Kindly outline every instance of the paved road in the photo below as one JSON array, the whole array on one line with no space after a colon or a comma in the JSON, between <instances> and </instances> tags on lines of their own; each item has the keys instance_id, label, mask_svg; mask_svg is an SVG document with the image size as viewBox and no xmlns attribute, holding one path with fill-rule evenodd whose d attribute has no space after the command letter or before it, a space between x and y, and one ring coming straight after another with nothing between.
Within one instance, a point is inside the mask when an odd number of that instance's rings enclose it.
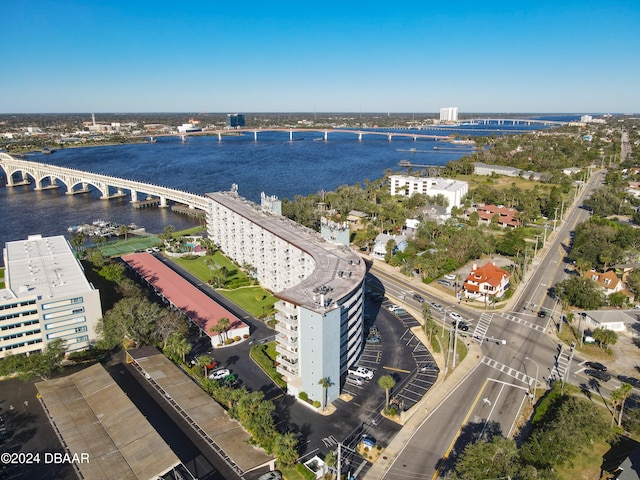
<instances>
[{"instance_id":1,"label":"paved road","mask_svg":"<svg viewBox=\"0 0 640 480\"><path fill-rule=\"evenodd\" d=\"M543 386L550 376L558 374L556 364L562 364L561 360L567 360L564 365L570 371L577 359L569 366L566 349L561 353L554 334L556 315L541 318L536 315L541 307L553 312L555 301L549 294L549 288L567 275L567 265L564 261L570 245L570 231L588 216L588 212L575 207L566 212L565 221L554 232L548 231L547 244L528 273L525 284L510 304L511 312L473 312L464 305L456 306L456 310L472 320L472 333L492 341L483 341L476 358L469 358L461 368L467 370L463 379L445 392L429 392L437 402L425 399L424 422L415 425L414 430L404 445L393 446L389 450L395 457L371 470L366 478L405 479L437 478L449 472L457 454L467 442L492 431L511 436L516 432L516 420L522 408L530 399L529 395L535 384ZM387 292L411 304L412 291L417 291L429 301L435 301L451 309L453 297L440 296L431 288L417 288L413 282L374 270ZM580 205L592 189L600 185L604 174L596 173L578 195L575 205Z\"/></svg>"}]
</instances>

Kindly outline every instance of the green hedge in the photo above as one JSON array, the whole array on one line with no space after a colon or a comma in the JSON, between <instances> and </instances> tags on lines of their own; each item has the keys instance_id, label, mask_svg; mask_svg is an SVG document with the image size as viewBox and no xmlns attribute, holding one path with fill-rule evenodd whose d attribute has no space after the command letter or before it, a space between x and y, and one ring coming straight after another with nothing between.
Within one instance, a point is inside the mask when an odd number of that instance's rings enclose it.
<instances>
[{"instance_id":1,"label":"green hedge","mask_svg":"<svg viewBox=\"0 0 640 480\"><path fill-rule=\"evenodd\" d=\"M268 354L268 345L264 344L265 345L255 345L251 347L250 352L251 358L262 367L265 372L282 388L286 388L286 384L282 378L281 374L277 372L275 365L275 359L270 357Z\"/></svg>"}]
</instances>

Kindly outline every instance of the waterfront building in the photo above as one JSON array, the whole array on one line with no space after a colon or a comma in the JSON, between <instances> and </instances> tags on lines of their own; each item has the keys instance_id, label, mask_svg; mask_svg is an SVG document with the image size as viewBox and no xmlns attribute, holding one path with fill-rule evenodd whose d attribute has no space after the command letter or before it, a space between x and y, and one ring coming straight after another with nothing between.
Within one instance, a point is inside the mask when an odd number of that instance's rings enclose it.
<instances>
[{"instance_id":1,"label":"waterfront building","mask_svg":"<svg viewBox=\"0 0 640 480\"><path fill-rule=\"evenodd\" d=\"M243 114L239 114L235 113L237 114L227 114L226 125L227 128L240 128L245 126L245 115Z\"/></svg>"},{"instance_id":2,"label":"waterfront building","mask_svg":"<svg viewBox=\"0 0 640 480\"><path fill-rule=\"evenodd\" d=\"M389 241L393 241L393 247L392 254L394 254L398 251L404 252L408 244L407 241L407 236L403 235L392 235L381 233L375 239L375 243L371 255L374 258L384 260L387 253L387 245Z\"/></svg>"},{"instance_id":3,"label":"waterfront building","mask_svg":"<svg viewBox=\"0 0 640 480\"><path fill-rule=\"evenodd\" d=\"M68 242L63 236L45 237L34 235L26 240L7 242L3 251L6 288L0 290L0 359L9 354L27 354L43 350L50 341L60 338L66 340L67 352L88 348L97 339L95 327L102 314L99 292L86 278L82 267L75 257Z\"/></svg>"},{"instance_id":4,"label":"waterfront building","mask_svg":"<svg viewBox=\"0 0 640 480\"><path fill-rule=\"evenodd\" d=\"M408 197L416 193L427 195L431 197L442 195L448 200L447 213L450 213L453 207L460 207L465 196L468 192L468 183L463 181L455 180L439 177L419 177L404 175L392 175L389 177L390 187L390 191L392 195L402 195Z\"/></svg>"},{"instance_id":5,"label":"waterfront building","mask_svg":"<svg viewBox=\"0 0 640 480\"><path fill-rule=\"evenodd\" d=\"M336 243L329 241L316 232L274 212L268 207L276 202L272 200L260 206L240 197L235 186L231 192L218 192L206 194L210 201L207 217L208 235L224 253L238 264L250 269L263 286L276 293L276 321L278 362L277 369L287 383L287 392L296 397L303 392L312 400L316 400L323 404L338 398L347 370L358 361L364 345L363 315L365 262L347 246L339 243L342 236L336 234ZM329 383L324 400L324 388L318 382L325 378ZM335 226L326 224L330 239ZM339 233L347 227L340 223Z\"/></svg>"},{"instance_id":6,"label":"waterfront building","mask_svg":"<svg viewBox=\"0 0 640 480\"><path fill-rule=\"evenodd\" d=\"M458 107L445 107L440 109L440 122L458 122Z\"/></svg>"}]
</instances>

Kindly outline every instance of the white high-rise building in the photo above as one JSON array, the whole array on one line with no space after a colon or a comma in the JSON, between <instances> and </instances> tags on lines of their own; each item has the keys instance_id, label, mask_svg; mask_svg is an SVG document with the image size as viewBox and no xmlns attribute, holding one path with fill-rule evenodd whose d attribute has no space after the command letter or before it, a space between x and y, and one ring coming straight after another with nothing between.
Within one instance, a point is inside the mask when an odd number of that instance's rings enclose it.
<instances>
[{"instance_id":1,"label":"white high-rise building","mask_svg":"<svg viewBox=\"0 0 640 480\"><path fill-rule=\"evenodd\" d=\"M440 109L440 122L458 122L458 107L444 107Z\"/></svg>"},{"instance_id":2,"label":"white high-rise building","mask_svg":"<svg viewBox=\"0 0 640 480\"><path fill-rule=\"evenodd\" d=\"M364 279L366 271L364 261L347 246L339 243L342 231L336 232L335 241L327 241L319 234L276 213L263 202L261 207L238 196L235 191L207 193L211 201L207 214L208 235L224 253L240 265L246 265L263 286L276 293L276 320L278 363L277 370L287 383L288 393L296 397L304 391L310 399L323 402L324 388L318 383L322 379L328 379L327 402L337 399L348 369L358 361L364 346Z\"/></svg>"},{"instance_id":3,"label":"white high-rise building","mask_svg":"<svg viewBox=\"0 0 640 480\"><path fill-rule=\"evenodd\" d=\"M26 240L7 242L3 252L5 268L5 289L0 290L0 359L9 354L27 354L43 350L50 341L60 338L65 340L68 352L87 348L98 339L95 328L102 314L99 292L88 281L80 264L75 257L67 241L63 236L45 237L34 235Z\"/></svg>"}]
</instances>

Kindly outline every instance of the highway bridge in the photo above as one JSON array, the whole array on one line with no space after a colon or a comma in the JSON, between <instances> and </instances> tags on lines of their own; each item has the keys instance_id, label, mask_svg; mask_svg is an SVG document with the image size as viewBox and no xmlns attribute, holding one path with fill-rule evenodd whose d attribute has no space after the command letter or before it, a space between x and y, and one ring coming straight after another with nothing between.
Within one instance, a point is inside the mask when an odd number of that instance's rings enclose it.
<instances>
[{"instance_id":1,"label":"highway bridge","mask_svg":"<svg viewBox=\"0 0 640 480\"><path fill-rule=\"evenodd\" d=\"M392 141L392 137L410 138L417 142L418 139L431 140L440 140L445 141L453 138L445 135L436 135L382 131L346 129L325 129L303 128L298 129L288 128L279 128L249 129L246 128L242 129L206 130L194 132L183 132L151 134L143 135L139 138L149 138L152 140L159 137L180 137L184 142L188 136L217 136L219 142L226 136L235 136L253 134L254 141L258 141L258 134L269 132L283 132L289 134L289 141L295 141L294 135L300 139L306 134L313 133L320 134L323 136L316 138L328 141L330 133L351 134L357 136L358 140L362 141L364 136L381 136L386 137L388 141Z\"/></svg>"},{"instance_id":2,"label":"highway bridge","mask_svg":"<svg viewBox=\"0 0 640 480\"><path fill-rule=\"evenodd\" d=\"M133 205L138 205L153 203L166 208L169 201L187 206L191 209L207 210L208 201L206 197L192 193L157 185L134 181L122 178L29 161L15 158L5 153L0 153L0 166L5 172L7 187L35 184L34 190L40 190L65 187L67 195L86 193L90 192L89 185L95 187L101 194L100 199L116 198L126 196L128 191Z\"/></svg>"},{"instance_id":3,"label":"highway bridge","mask_svg":"<svg viewBox=\"0 0 640 480\"><path fill-rule=\"evenodd\" d=\"M529 126L532 125L555 126L567 125L570 122L564 121L554 121L538 119L516 118L479 118L466 121L462 124L471 125L490 125L488 124L497 125L525 125Z\"/></svg>"}]
</instances>

